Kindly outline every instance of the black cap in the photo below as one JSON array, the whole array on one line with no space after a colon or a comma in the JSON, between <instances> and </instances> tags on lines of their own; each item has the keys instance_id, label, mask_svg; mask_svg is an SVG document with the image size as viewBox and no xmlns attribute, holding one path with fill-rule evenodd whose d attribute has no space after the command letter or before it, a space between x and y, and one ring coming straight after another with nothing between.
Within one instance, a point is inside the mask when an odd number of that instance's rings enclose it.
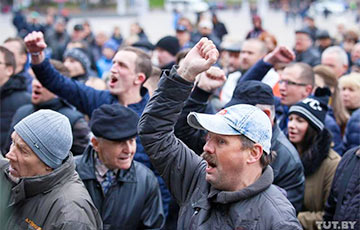
<instances>
[{"instance_id":1,"label":"black cap","mask_svg":"<svg viewBox=\"0 0 360 230\"><path fill-rule=\"evenodd\" d=\"M180 48L179 42L177 38L173 36L165 36L159 40L155 46L156 48L160 48L167 51L174 56L179 52Z\"/></svg>"},{"instance_id":2,"label":"black cap","mask_svg":"<svg viewBox=\"0 0 360 230\"><path fill-rule=\"evenodd\" d=\"M311 32L308 28L304 27L304 28L299 29L295 31L296 35L298 33L308 34L307 35L311 36Z\"/></svg>"},{"instance_id":3,"label":"black cap","mask_svg":"<svg viewBox=\"0 0 360 230\"><path fill-rule=\"evenodd\" d=\"M91 130L96 137L100 137L109 140L116 141L120 141L127 140L136 136L137 134L137 126L139 119L139 115L131 109L123 106L119 104L107 104L101 106L93 111L91 119L89 123Z\"/></svg>"},{"instance_id":4,"label":"black cap","mask_svg":"<svg viewBox=\"0 0 360 230\"><path fill-rule=\"evenodd\" d=\"M290 107L289 111L289 115L294 113L302 117L307 120L312 127L319 131L324 130L324 125L326 114L328 110L328 102L331 95L331 91L327 87L323 88L318 87L315 91L315 94L312 96L310 96Z\"/></svg>"},{"instance_id":5,"label":"black cap","mask_svg":"<svg viewBox=\"0 0 360 230\"><path fill-rule=\"evenodd\" d=\"M139 48L145 51L145 52L149 52L154 50L155 48L155 47L152 43L147 40L141 40L136 42L131 46Z\"/></svg>"},{"instance_id":6,"label":"black cap","mask_svg":"<svg viewBox=\"0 0 360 230\"><path fill-rule=\"evenodd\" d=\"M74 26L74 30L76 31L80 31L84 30L84 29L82 24L77 24Z\"/></svg>"},{"instance_id":7,"label":"black cap","mask_svg":"<svg viewBox=\"0 0 360 230\"><path fill-rule=\"evenodd\" d=\"M316 39L320 39L331 38L327 30L320 30L316 32Z\"/></svg>"},{"instance_id":8,"label":"black cap","mask_svg":"<svg viewBox=\"0 0 360 230\"><path fill-rule=\"evenodd\" d=\"M249 81L241 82L241 83L237 85L234 91L233 95L231 99L225 106L226 107L227 107L238 104L245 104L254 105L259 104L270 105L274 105L274 96L271 87L268 85L259 81L251 80Z\"/></svg>"}]
</instances>

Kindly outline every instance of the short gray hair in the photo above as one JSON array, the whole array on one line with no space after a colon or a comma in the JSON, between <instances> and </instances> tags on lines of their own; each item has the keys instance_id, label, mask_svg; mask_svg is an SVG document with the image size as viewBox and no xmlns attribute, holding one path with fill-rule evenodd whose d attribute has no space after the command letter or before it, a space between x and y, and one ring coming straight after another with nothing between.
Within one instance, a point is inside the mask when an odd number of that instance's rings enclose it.
<instances>
[{"instance_id":1,"label":"short gray hair","mask_svg":"<svg viewBox=\"0 0 360 230\"><path fill-rule=\"evenodd\" d=\"M348 57L344 49L339 46L331 46L327 48L326 48L322 54L322 58L323 57L330 54L335 54L338 56L336 56L339 62L340 62L344 65L349 65Z\"/></svg>"},{"instance_id":2,"label":"short gray hair","mask_svg":"<svg viewBox=\"0 0 360 230\"><path fill-rule=\"evenodd\" d=\"M268 109L269 111L270 109L270 119L273 121L275 118L275 105L260 104L256 104L255 106L262 110Z\"/></svg>"}]
</instances>

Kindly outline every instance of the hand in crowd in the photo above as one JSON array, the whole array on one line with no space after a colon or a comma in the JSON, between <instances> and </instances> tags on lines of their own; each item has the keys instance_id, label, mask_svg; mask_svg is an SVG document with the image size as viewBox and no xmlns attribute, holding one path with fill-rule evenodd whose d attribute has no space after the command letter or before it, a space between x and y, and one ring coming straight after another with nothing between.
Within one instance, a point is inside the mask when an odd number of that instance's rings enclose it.
<instances>
[{"instance_id":1,"label":"hand in crowd","mask_svg":"<svg viewBox=\"0 0 360 230\"><path fill-rule=\"evenodd\" d=\"M32 56L32 62L33 64L37 64L43 61L44 57L45 59L43 52L44 50L47 46L45 42L43 33L41 32L34 31L34 32L28 34L24 39L25 44L28 51Z\"/></svg>"},{"instance_id":2,"label":"hand in crowd","mask_svg":"<svg viewBox=\"0 0 360 230\"><path fill-rule=\"evenodd\" d=\"M202 89L208 92L212 92L223 85L225 83L226 79L225 73L221 68L212 66L210 69L205 72L204 72L199 75L198 84L197 86Z\"/></svg>"},{"instance_id":3,"label":"hand in crowd","mask_svg":"<svg viewBox=\"0 0 360 230\"><path fill-rule=\"evenodd\" d=\"M295 60L295 56L294 52L290 49L284 46L278 46L270 53L265 56L263 60L266 62L271 64L274 65L278 63L284 63L286 64L291 62Z\"/></svg>"},{"instance_id":4,"label":"hand in crowd","mask_svg":"<svg viewBox=\"0 0 360 230\"><path fill-rule=\"evenodd\" d=\"M206 38L202 38L189 52L184 59L182 64L177 71L180 76L186 80L190 82L194 82L197 75L203 72L208 70L217 60L219 56L219 53L212 41Z\"/></svg>"}]
</instances>

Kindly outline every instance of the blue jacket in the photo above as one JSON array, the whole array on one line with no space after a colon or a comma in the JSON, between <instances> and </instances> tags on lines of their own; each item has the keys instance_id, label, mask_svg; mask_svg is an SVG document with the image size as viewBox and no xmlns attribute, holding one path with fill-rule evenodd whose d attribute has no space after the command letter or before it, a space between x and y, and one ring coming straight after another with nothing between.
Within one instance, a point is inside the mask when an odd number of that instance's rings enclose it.
<instances>
[{"instance_id":1,"label":"blue jacket","mask_svg":"<svg viewBox=\"0 0 360 230\"><path fill-rule=\"evenodd\" d=\"M333 148L338 154L342 155L343 146L340 128L337 124L331 109L330 106L328 112L325 118L325 126L331 133L333 137L332 141L334 144ZM261 81L266 74L272 67L272 65L263 61L263 58L254 65L239 79L238 84L248 80L257 80ZM274 97L275 101L276 111L276 117L281 130L286 134L287 134L288 111L288 107L280 103L280 99L278 97Z\"/></svg>"},{"instance_id":2,"label":"blue jacket","mask_svg":"<svg viewBox=\"0 0 360 230\"><path fill-rule=\"evenodd\" d=\"M343 138L344 146L344 153L348 150L356 146L359 146L360 144L360 109L357 109L357 110L353 112L347 124L345 131L344 140Z\"/></svg>"},{"instance_id":3,"label":"blue jacket","mask_svg":"<svg viewBox=\"0 0 360 230\"><path fill-rule=\"evenodd\" d=\"M84 84L64 76L54 69L47 58L43 62L37 65L32 65L32 68L37 78L45 88L66 100L77 108L81 112L91 117L92 111L104 104L109 104L118 103L118 100L116 96L111 94L109 90L97 90ZM135 160L144 164L152 170L153 170L159 181L161 189L165 213L167 216L167 209L170 198L170 194L163 180L160 176L154 169L147 154L146 153L138 137L136 138L137 150L134 158ZM149 96L146 89L142 87L141 94L143 96L141 101L137 103L128 105L128 107L133 109L140 117L149 98Z\"/></svg>"}]
</instances>

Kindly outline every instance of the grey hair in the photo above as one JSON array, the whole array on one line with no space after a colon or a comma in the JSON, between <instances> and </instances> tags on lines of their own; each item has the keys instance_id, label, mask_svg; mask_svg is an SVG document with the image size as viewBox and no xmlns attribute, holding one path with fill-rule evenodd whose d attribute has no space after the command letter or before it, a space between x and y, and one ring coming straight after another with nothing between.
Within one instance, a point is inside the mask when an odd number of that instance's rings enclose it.
<instances>
[{"instance_id":1,"label":"grey hair","mask_svg":"<svg viewBox=\"0 0 360 230\"><path fill-rule=\"evenodd\" d=\"M270 119L273 121L275 118L275 105L260 104L256 104L256 108L257 107L262 110L266 110L264 109L270 110Z\"/></svg>"},{"instance_id":2,"label":"grey hair","mask_svg":"<svg viewBox=\"0 0 360 230\"><path fill-rule=\"evenodd\" d=\"M326 48L322 54L322 58L323 57L327 55L335 53L337 56L338 61L342 63L344 65L348 66L349 64L348 57L344 49L339 46L333 46Z\"/></svg>"}]
</instances>

